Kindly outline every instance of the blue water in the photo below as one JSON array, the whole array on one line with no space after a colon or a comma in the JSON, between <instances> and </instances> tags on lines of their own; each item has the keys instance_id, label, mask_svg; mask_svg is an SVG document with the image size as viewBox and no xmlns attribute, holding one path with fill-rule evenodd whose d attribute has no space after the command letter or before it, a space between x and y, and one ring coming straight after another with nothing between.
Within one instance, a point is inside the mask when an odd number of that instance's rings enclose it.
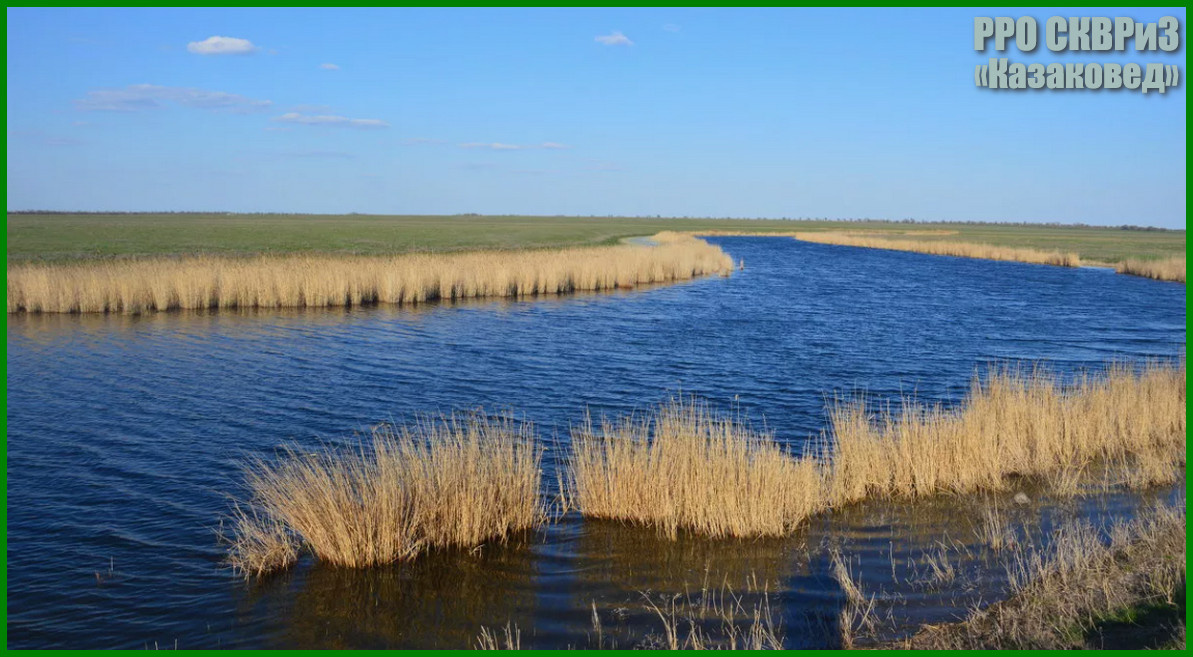
<instances>
[{"instance_id":1,"label":"blue water","mask_svg":"<svg viewBox=\"0 0 1193 657\"><path fill-rule=\"evenodd\" d=\"M957 401L973 376L991 362L1043 359L1062 374L1101 366L1111 359L1180 358L1185 350L1185 287L1092 269L1066 269L804 243L782 238L715 238L745 269L732 275L622 293L524 301L323 310L152 314L147 316L9 316L7 352L8 508L8 647L275 647L466 646L480 628L519 619L524 645L584 646L591 603L610 607L614 622L640 589L698 581L701 569L740 575L773 573L794 625L834 597L822 557L802 558L801 543L817 532L867 536L875 531L914 551L917 538L948 528L957 514L920 509L930 529L906 533L891 518L915 525L897 508L858 514L856 521L817 521L801 539L728 546L690 539L671 545L647 531L569 518L546 532L474 555L435 555L411 566L361 574L304 563L298 569L262 583L246 583L222 567L215 531L230 494L240 493L239 464L249 455L269 456L279 444L338 442L381 421L409 421L421 413L471 408L512 409L534 423L545 442L557 448L587 409L595 415L642 410L677 393L698 395L722 408L738 410L796 448L825 427L825 399L861 391L882 399L913 393L926 400ZM928 604L937 616L962 605L955 596ZM1120 501L1100 504L1102 514L1130 505Z\"/></svg>"}]
</instances>

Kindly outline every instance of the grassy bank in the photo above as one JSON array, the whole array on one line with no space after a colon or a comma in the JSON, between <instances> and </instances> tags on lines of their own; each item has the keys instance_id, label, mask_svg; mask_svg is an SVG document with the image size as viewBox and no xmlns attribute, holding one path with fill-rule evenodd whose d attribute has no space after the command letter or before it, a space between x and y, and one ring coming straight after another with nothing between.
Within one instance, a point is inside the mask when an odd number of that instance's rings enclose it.
<instances>
[{"instance_id":1,"label":"grassy bank","mask_svg":"<svg viewBox=\"0 0 1193 657\"><path fill-rule=\"evenodd\" d=\"M1128 259L1116 264L1116 270L1120 273L1162 280L1186 283L1186 260L1184 255L1154 260L1148 260Z\"/></svg>"},{"instance_id":2,"label":"grassy bank","mask_svg":"<svg viewBox=\"0 0 1193 657\"><path fill-rule=\"evenodd\" d=\"M1182 232L1179 241L1181 255L1154 255L1168 252L1168 247L1177 245L1175 239L1163 249L1141 258L1131 257L1116 261L1085 259L1075 250L1045 250L1036 248L964 241L960 238L961 231L946 229L888 229L881 230L833 230L773 232L769 235L790 237L807 242L1001 261L1009 261L1067 267L1092 266L1112 266L1119 273L1175 282L1185 283L1184 237ZM711 230L692 233L698 235L754 235L751 231ZM1081 248L1087 253L1101 253L1103 249L1094 249L1075 240L1064 244L1067 249ZM1009 232L1002 235L987 235L999 242L1010 236ZM1116 258L1120 255L1116 252L1111 257Z\"/></svg>"},{"instance_id":3,"label":"grassy bank","mask_svg":"<svg viewBox=\"0 0 1193 657\"><path fill-rule=\"evenodd\" d=\"M921 239L895 239L855 233L826 231L822 232L799 232L794 234L794 238L811 242L933 254L1002 261L1012 261L1070 267L1081 266L1081 258L1076 252L1048 251L1033 248L1000 246L972 242L952 241L929 241Z\"/></svg>"},{"instance_id":4,"label":"grassy bank","mask_svg":"<svg viewBox=\"0 0 1193 657\"><path fill-rule=\"evenodd\" d=\"M1058 529L1051 549L1020 548L1010 569L1013 595L1006 600L973 612L962 622L927 627L897 647L926 650L1033 649L1104 649L1184 648L1185 617L1186 515L1183 508L1160 508L1139 519L1110 527L1107 538L1089 524L1071 523Z\"/></svg>"},{"instance_id":5,"label":"grassy bank","mask_svg":"<svg viewBox=\"0 0 1193 657\"><path fill-rule=\"evenodd\" d=\"M1081 227L950 224L901 224L866 222L552 217L425 217L192 214L161 215L147 214L8 214L8 312L141 312L159 309L334 306L376 302L413 303L432 299L553 294L677 280L730 269L729 259L717 249L682 236L728 234L788 235L810 241L1072 266L1082 261L1120 262L1119 271L1183 282L1184 231L1152 231ZM624 238L656 233L671 235L664 247L649 253L618 242Z\"/></svg>"},{"instance_id":6,"label":"grassy bank","mask_svg":"<svg viewBox=\"0 0 1193 657\"><path fill-rule=\"evenodd\" d=\"M1117 273L1185 283L1185 258L1183 254L1151 259L1128 258L1114 263L1090 260L1083 263L1081 256L1073 251L1046 251L1034 248L998 246L991 244L959 241L940 238L949 231L905 231L910 238L897 238L865 231L792 232L794 238L809 242L954 256L989 260L1012 261L1070 267L1077 267L1083 264L1104 265L1113 264Z\"/></svg>"},{"instance_id":7,"label":"grassy bank","mask_svg":"<svg viewBox=\"0 0 1193 657\"><path fill-rule=\"evenodd\" d=\"M339 256L287 255L240 258L211 256L61 263L31 263L8 266L7 312L101 312L132 313L176 309L312 307L345 306L379 303L412 304L433 300L490 297L521 297L628 288L641 284L667 282L732 271L733 261L720 248L689 236L660 232L657 246L624 245L532 251L489 251L447 254L409 254L393 256Z\"/></svg>"},{"instance_id":8,"label":"grassy bank","mask_svg":"<svg viewBox=\"0 0 1193 657\"><path fill-rule=\"evenodd\" d=\"M605 217L294 215L210 213L160 214L7 214L7 253L9 264L28 261L64 262L97 259L198 255L238 255L306 253L372 255L386 255L418 251L549 248L615 244L619 239L668 231L708 232L723 231L758 233L831 231L864 231L878 237L911 237L925 241L960 241L1006 247L1077 253L1084 260L1112 263L1130 258L1155 259L1185 254L1185 232L1070 226L935 223L914 225L882 222Z\"/></svg>"}]
</instances>

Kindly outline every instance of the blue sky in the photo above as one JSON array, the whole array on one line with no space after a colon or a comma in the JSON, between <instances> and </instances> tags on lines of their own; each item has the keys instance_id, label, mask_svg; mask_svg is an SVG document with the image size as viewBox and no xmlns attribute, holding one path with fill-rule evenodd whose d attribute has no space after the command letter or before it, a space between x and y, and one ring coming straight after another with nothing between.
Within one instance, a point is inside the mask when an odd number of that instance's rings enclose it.
<instances>
[{"instance_id":1,"label":"blue sky","mask_svg":"<svg viewBox=\"0 0 1193 657\"><path fill-rule=\"evenodd\" d=\"M991 55L973 51L974 15L1047 16L1128 16L1149 22L1173 14L1185 29L1184 9L878 10L606 9L304 9L8 9L8 209L643 215L763 217L855 217L1185 225L1185 85L1164 93L1049 91L995 92L974 88L973 68ZM1178 52L1064 53L1008 51L1004 56L1023 62L1161 62L1185 67L1184 45Z\"/></svg>"}]
</instances>

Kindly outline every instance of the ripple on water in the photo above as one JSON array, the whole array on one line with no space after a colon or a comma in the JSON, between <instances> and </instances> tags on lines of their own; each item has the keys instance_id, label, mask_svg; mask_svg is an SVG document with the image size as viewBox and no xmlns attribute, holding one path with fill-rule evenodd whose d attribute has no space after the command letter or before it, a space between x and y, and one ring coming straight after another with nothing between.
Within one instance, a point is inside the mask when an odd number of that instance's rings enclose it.
<instances>
[{"instance_id":1,"label":"ripple on water","mask_svg":"<svg viewBox=\"0 0 1193 657\"><path fill-rule=\"evenodd\" d=\"M673 544L646 530L569 518L537 535L470 554L436 554L404 567L356 573L305 562L292 572L247 585L222 568L214 531L240 481L236 465L247 455L269 455L280 445L343 441L379 422L467 408L513 409L535 424L546 445L548 481L570 426L584 416L642 411L676 393L694 394L739 411L796 447L824 428L824 403L835 394L866 393L880 402L913 391L931 401L954 402L964 394L971 375L993 361L1042 358L1066 374L1113 359L1174 358L1185 354L1185 288L1102 272L819 245L774 238L715 238L748 268L731 276L617 293L526 301L497 300L400 308L165 313L143 316L10 316L8 322L8 631L10 647L251 647L470 647L480 627L518 623L526 645L584 647L594 603L609 633L628 642L632 626L653 623L639 592L676 593L709 582L768 581L792 646L829 644L842 595L832 577L828 550L836 545L891 616L907 623L944 620L1006 584L987 554L973 546L972 514L952 503L872 504L819 517L788 539L726 543L687 537ZM956 564L984 577L981 591L923 584L923 554L945 538L958 544ZM1044 526L1066 513L1105 519L1130 514L1139 499L1117 498L1021 509L1023 523Z\"/></svg>"}]
</instances>

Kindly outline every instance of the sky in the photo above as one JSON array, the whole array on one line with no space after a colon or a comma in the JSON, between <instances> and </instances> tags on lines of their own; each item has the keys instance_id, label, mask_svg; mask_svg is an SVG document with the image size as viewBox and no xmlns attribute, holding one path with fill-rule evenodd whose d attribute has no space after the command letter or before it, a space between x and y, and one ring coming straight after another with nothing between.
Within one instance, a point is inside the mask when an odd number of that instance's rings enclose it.
<instances>
[{"instance_id":1,"label":"sky","mask_svg":"<svg viewBox=\"0 0 1193 657\"><path fill-rule=\"evenodd\" d=\"M1185 30L1185 9L643 9L114 9L7 9L7 209L418 214L488 214L864 218L1185 226L1185 82L1163 94L1120 91L994 91L974 86L974 67L997 55L1019 62L1176 64L1184 75L1185 52L1127 52L974 51L974 16L1034 16L1042 27L1049 16L1129 16L1143 22L1174 15Z\"/></svg>"}]
</instances>

